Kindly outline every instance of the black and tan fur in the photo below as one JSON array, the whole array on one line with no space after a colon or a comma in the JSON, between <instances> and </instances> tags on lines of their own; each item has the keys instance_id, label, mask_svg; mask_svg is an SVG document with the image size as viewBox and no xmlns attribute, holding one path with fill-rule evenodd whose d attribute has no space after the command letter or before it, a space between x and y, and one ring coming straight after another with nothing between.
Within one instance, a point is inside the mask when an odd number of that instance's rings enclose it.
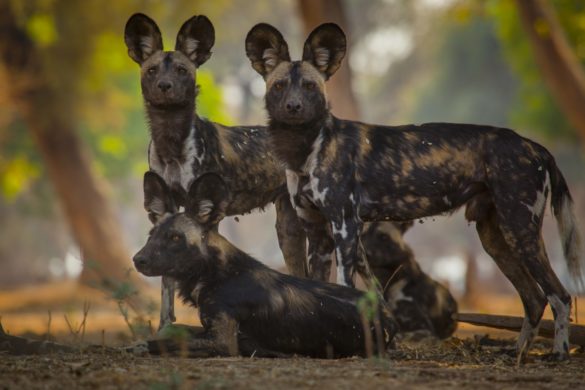
<instances>
[{"instance_id":1,"label":"black and tan fur","mask_svg":"<svg viewBox=\"0 0 585 390\"><path fill-rule=\"evenodd\" d=\"M315 357L339 357L365 354L364 330L357 303L364 293L351 288L282 274L269 268L234 246L218 233L217 225L224 216L230 201L227 187L220 177L210 172L193 181L186 198L185 211L179 214L170 190L163 179L153 172L147 172L144 179L145 203L155 223L146 244L134 257L135 267L146 276L167 276L177 281L180 295L186 302L199 309L199 314L205 333L189 341L189 348L214 350L219 355L235 356L243 353L237 342L243 337L264 350ZM381 317L382 348L386 349L394 332L394 321ZM377 332L371 329L374 340Z\"/></svg>"},{"instance_id":2,"label":"black and tan fur","mask_svg":"<svg viewBox=\"0 0 585 390\"><path fill-rule=\"evenodd\" d=\"M550 267L541 236L541 230L546 200L550 194L553 211L558 223L569 270L577 280L581 280L583 263L570 195L566 183L551 154L542 146L508 129L474 125L445 123L397 126L379 126L336 118L329 111L325 82L338 68L345 53L346 37L336 24L323 24L312 32L305 42L302 61L291 61L286 43L278 30L268 24L259 24L250 31L246 40L246 51L253 67L266 79L266 106L270 119L269 131L275 154L286 164L289 190L298 214L303 220L310 240L318 240L321 259L334 248L338 264L338 280L352 286L354 271L366 272L366 266L359 239L363 221L407 221L450 212L466 205L466 219L474 221L484 247L518 291L524 305L526 316L518 342L519 352L527 350L536 332L545 306L549 302L555 315L556 333L553 353L560 358L568 357L568 327L571 298Z\"/></svg>"},{"instance_id":3,"label":"black and tan fur","mask_svg":"<svg viewBox=\"0 0 585 390\"><path fill-rule=\"evenodd\" d=\"M287 196L284 174L281 166L269 150L265 128L249 126L229 127L203 119L196 114L196 71L210 56L215 37L213 25L205 16L194 16L185 22L178 33L174 51L163 51L161 32L155 22L143 14L135 14L128 20L125 30L125 40L130 57L141 66L141 86L150 129L149 164L150 170L160 175L173 191L177 204L183 205L186 192L193 180L206 172L215 172L223 177L232 195L231 200L226 210L227 215L237 215L246 213L275 202L277 214L276 229L285 261L290 272L298 276L306 276L305 236ZM169 278L163 278L162 301L160 328L174 321L174 283Z\"/></svg>"},{"instance_id":4,"label":"black and tan fur","mask_svg":"<svg viewBox=\"0 0 585 390\"><path fill-rule=\"evenodd\" d=\"M414 253L401 237L412 223L402 223L372 222L365 223L361 237L365 252L371 271L383 288L385 298L392 308L392 313L397 322L400 333L416 331L428 331L433 335L440 338L450 337L456 328L457 303L447 288L442 285L423 272L415 260Z\"/></svg>"},{"instance_id":5,"label":"black and tan fur","mask_svg":"<svg viewBox=\"0 0 585 390\"><path fill-rule=\"evenodd\" d=\"M296 276L309 276L326 281L330 268L330 259L312 259L307 270L305 236L289 200L283 166L275 158L268 143L266 128L261 126L246 126L228 127L200 118L196 113L196 69L210 57L214 39L214 30L210 21L204 16L194 16L184 23L177 37L175 51L163 51L161 33L154 21L141 13L131 16L126 26L125 39L130 57L141 65L141 85L152 138L149 149L149 168L160 175L173 190L177 204L183 205L185 192L194 179L207 172L219 173L227 184L232 195L226 211L228 216L242 214L274 202L277 214L276 228L280 245L289 272ZM160 328L173 322L174 282L165 277L163 283ZM375 260L381 265L388 261L390 267L394 266L393 253L386 248L405 246L401 237L396 236L398 242L381 245L376 252L383 256ZM455 322L450 308L434 307L421 307L422 312L428 309L442 312L445 323L452 322L446 329L450 329ZM445 334L443 329L436 334Z\"/></svg>"}]
</instances>

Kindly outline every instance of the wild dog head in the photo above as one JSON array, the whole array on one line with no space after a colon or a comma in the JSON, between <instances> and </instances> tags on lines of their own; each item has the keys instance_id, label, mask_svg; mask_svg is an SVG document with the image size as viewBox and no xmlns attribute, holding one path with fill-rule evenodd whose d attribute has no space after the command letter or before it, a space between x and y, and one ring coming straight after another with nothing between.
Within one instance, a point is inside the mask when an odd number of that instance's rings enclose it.
<instances>
[{"instance_id":1,"label":"wild dog head","mask_svg":"<svg viewBox=\"0 0 585 390\"><path fill-rule=\"evenodd\" d=\"M200 176L190 187L184 212L178 213L170 190L162 178L153 172L147 172L144 177L145 206L150 218L155 224L144 247L134 256L133 261L138 271L148 276L168 276L180 280L186 277L200 275L215 264L223 242L217 231L217 226L223 217L230 198L227 187L221 178L215 174L210 173Z\"/></svg>"},{"instance_id":2,"label":"wild dog head","mask_svg":"<svg viewBox=\"0 0 585 390\"><path fill-rule=\"evenodd\" d=\"M345 54L346 48L346 36L338 25L331 23L322 24L313 30L305 42L301 61L291 61L287 44L280 32L271 25L262 23L253 27L246 37L246 53L251 62L252 66L266 81L266 106L271 120L282 124L299 125L310 123L320 120L329 109L325 87L325 82L337 71Z\"/></svg>"},{"instance_id":3,"label":"wild dog head","mask_svg":"<svg viewBox=\"0 0 585 390\"><path fill-rule=\"evenodd\" d=\"M208 18L202 15L193 16L183 24L176 38L175 51L163 51L163 46L161 33L156 23L146 15L138 13L130 17L125 28L125 42L127 46L129 56L141 66L141 84L143 96L147 104L157 107L166 108L175 106L180 107L194 103L196 92L196 69L210 58L215 38L214 28Z\"/></svg>"},{"instance_id":4,"label":"wild dog head","mask_svg":"<svg viewBox=\"0 0 585 390\"><path fill-rule=\"evenodd\" d=\"M385 297L393 308L393 313L399 325L401 332L427 330L441 338L449 337L455 330L456 323L457 304L449 290L423 272L415 261L413 253L401 237L413 223L399 224L384 222L367 223L360 238L366 251L367 259L373 273L385 289Z\"/></svg>"}]
</instances>

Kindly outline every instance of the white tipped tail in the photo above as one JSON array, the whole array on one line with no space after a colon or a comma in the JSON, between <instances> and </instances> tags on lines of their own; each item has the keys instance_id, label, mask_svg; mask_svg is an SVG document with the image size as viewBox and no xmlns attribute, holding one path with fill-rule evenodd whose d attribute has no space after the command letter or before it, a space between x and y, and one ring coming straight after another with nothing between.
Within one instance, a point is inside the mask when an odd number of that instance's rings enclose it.
<instances>
[{"instance_id":1,"label":"white tipped tail","mask_svg":"<svg viewBox=\"0 0 585 390\"><path fill-rule=\"evenodd\" d=\"M581 237L573 209L573 203L568 193L563 193L560 205L560 209L554 211L561 239L564 254L570 274L573 279L576 288L581 291L584 291L585 285L585 281L583 277L585 265L585 256L583 255Z\"/></svg>"}]
</instances>

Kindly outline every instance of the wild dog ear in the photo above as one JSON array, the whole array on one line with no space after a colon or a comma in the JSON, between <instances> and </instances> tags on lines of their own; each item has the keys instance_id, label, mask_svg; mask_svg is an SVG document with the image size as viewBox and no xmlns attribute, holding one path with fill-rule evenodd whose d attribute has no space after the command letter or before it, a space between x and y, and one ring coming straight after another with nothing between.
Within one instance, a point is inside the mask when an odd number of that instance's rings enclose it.
<instances>
[{"instance_id":1,"label":"wild dog ear","mask_svg":"<svg viewBox=\"0 0 585 390\"><path fill-rule=\"evenodd\" d=\"M344 32L337 24L331 23L326 23L320 25L311 32L304 45L302 60L310 63L323 74L326 80L334 74L340 66L346 52L346 38Z\"/></svg>"},{"instance_id":2,"label":"wild dog ear","mask_svg":"<svg viewBox=\"0 0 585 390\"><path fill-rule=\"evenodd\" d=\"M175 50L182 52L198 67L207 61L211 56L211 50L215 41L215 33L214 28L210 20L205 15L197 15L192 17L183 24L178 33L176 40Z\"/></svg>"},{"instance_id":3,"label":"wild dog ear","mask_svg":"<svg viewBox=\"0 0 585 390\"><path fill-rule=\"evenodd\" d=\"M152 19L145 15L140 13L136 13L130 17L126 24L124 37L129 56L140 65L153 54L158 51L163 50L162 35L157 25Z\"/></svg>"},{"instance_id":4,"label":"wild dog ear","mask_svg":"<svg viewBox=\"0 0 585 390\"><path fill-rule=\"evenodd\" d=\"M185 212L199 224L207 228L210 228L216 225L224 218L229 200L229 191L225 183L219 175L212 173L206 173L191 184L187 197Z\"/></svg>"},{"instance_id":5,"label":"wild dog ear","mask_svg":"<svg viewBox=\"0 0 585 390\"><path fill-rule=\"evenodd\" d=\"M155 225L161 217L166 214L172 214L178 211L176 204L173 199L171 190L160 176L154 172L148 170L144 176L143 188L144 192L144 207L148 214L150 221Z\"/></svg>"},{"instance_id":6,"label":"wild dog ear","mask_svg":"<svg viewBox=\"0 0 585 390\"><path fill-rule=\"evenodd\" d=\"M254 26L247 35L245 42L246 54L250 60L253 68L261 75L265 78L278 64L284 61L290 61L290 57L287 44L282 35L275 27L265 23L261 23Z\"/></svg>"}]
</instances>

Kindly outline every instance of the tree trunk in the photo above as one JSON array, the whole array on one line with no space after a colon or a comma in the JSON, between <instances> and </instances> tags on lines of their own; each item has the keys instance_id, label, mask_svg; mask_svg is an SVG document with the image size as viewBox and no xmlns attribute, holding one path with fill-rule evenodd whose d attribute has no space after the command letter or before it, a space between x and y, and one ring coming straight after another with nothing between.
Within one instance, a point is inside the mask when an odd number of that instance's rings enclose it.
<instances>
[{"instance_id":1,"label":"tree trunk","mask_svg":"<svg viewBox=\"0 0 585 390\"><path fill-rule=\"evenodd\" d=\"M52 82L50 72L44 64L40 50L17 22L9 1L2 1L0 5L0 59L11 81L5 86L14 100L43 158L45 168L56 191L72 233L85 260L82 281L113 287L123 281L138 280L134 276L128 279L127 271L131 266L129 253L123 242L123 235L106 196L105 183L96 176L91 168L89 153L85 148L75 130L75 119L73 103L75 99L67 90L68 86ZM71 84L78 81L72 76Z\"/></svg>"},{"instance_id":2,"label":"tree trunk","mask_svg":"<svg viewBox=\"0 0 585 390\"><path fill-rule=\"evenodd\" d=\"M327 91L331 101L333 114L344 119L354 120L358 120L360 116L358 105L352 89L352 77L351 70L349 66L350 53L349 46L346 55L341 66L338 70L327 83ZM348 34L349 30L347 20L341 0L300 0L298 1L306 38L312 30L322 23L333 22L337 24Z\"/></svg>"},{"instance_id":3,"label":"tree trunk","mask_svg":"<svg viewBox=\"0 0 585 390\"><path fill-rule=\"evenodd\" d=\"M585 71L570 45L551 5L547 0L516 0L522 24L528 36L534 51L536 62L540 68L546 82L561 109L578 132L581 138L585 143Z\"/></svg>"}]
</instances>

